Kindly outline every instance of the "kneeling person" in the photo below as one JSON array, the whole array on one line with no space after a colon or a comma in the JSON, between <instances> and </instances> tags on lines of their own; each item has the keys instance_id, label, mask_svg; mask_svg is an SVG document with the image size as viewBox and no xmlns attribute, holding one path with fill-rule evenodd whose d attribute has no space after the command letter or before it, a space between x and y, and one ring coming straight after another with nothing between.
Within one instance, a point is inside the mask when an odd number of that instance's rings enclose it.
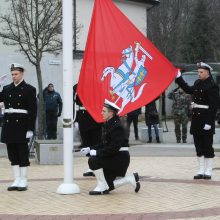
<instances>
[{"instance_id":1,"label":"kneeling person","mask_svg":"<svg viewBox=\"0 0 220 220\"><path fill-rule=\"evenodd\" d=\"M83 148L81 150L82 153L90 156L88 163L91 170L93 170L97 180L97 185L94 190L89 192L90 195L97 195L108 194L112 190L120 186L127 184L131 184L135 188L135 192L138 192L140 188L139 178L138 173L134 173L130 175L126 175L127 169L129 165L130 161L130 155L128 149L128 140L126 137L125 130L121 123L121 122L117 113L120 108L115 104L105 99L104 106L102 112L103 119L107 122L104 125L102 143L96 146Z\"/></svg>"}]
</instances>

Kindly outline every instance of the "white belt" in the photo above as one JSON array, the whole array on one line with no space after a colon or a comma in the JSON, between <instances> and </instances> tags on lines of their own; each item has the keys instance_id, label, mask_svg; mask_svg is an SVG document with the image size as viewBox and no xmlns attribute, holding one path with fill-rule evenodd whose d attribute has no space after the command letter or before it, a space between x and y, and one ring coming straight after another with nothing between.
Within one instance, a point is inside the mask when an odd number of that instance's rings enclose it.
<instances>
[{"instance_id":1,"label":"white belt","mask_svg":"<svg viewBox=\"0 0 220 220\"><path fill-rule=\"evenodd\" d=\"M207 105L203 105L197 104L193 102L191 104L192 108L196 108L209 109L209 106Z\"/></svg>"},{"instance_id":2,"label":"white belt","mask_svg":"<svg viewBox=\"0 0 220 220\"><path fill-rule=\"evenodd\" d=\"M121 151L128 151L128 147L122 147L118 150Z\"/></svg>"},{"instance_id":3,"label":"white belt","mask_svg":"<svg viewBox=\"0 0 220 220\"><path fill-rule=\"evenodd\" d=\"M80 105L79 110L86 110L86 108L85 107L81 107Z\"/></svg>"},{"instance_id":4,"label":"white belt","mask_svg":"<svg viewBox=\"0 0 220 220\"><path fill-rule=\"evenodd\" d=\"M24 109L20 109L8 108L10 109L5 109L5 111L3 112L11 114L12 113L21 113L28 114L28 111Z\"/></svg>"}]
</instances>

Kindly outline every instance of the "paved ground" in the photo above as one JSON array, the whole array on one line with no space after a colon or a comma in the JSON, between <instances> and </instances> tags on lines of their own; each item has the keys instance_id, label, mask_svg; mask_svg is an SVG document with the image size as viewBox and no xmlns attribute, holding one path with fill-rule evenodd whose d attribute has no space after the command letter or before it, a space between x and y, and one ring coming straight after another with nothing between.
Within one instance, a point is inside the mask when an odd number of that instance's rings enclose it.
<instances>
[{"instance_id":1,"label":"paved ground","mask_svg":"<svg viewBox=\"0 0 220 220\"><path fill-rule=\"evenodd\" d=\"M0 157L0 220L29 219L51 220L54 219L68 220L72 219L83 220L103 219L124 220L131 220L135 219L139 220L188 219L200 219L204 220L213 219L220 219L220 167L219 152L216 152L216 157L214 163L213 178L211 181L205 180L196 181L191 180L197 169L193 144L176 144L172 124L173 123L169 123L169 132L164 132L164 142L160 144L144 144L133 140L133 134L131 134L131 163L128 172L138 171L141 178L141 189L139 193L135 193L133 188L128 185L117 189L108 195L102 196L89 196L87 192L95 187L96 183L95 178L86 178L82 177L82 173L87 169L87 159L78 153L75 154L73 167L74 173L74 183L80 187L80 194L66 195L60 195L56 193L57 188L63 181L63 165L40 165L33 159L31 159L31 166L29 170L29 190L24 192L7 192L7 187L12 181L11 177L12 175L8 160L4 157ZM216 151L220 149L220 144L215 144Z\"/></svg>"}]
</instances>

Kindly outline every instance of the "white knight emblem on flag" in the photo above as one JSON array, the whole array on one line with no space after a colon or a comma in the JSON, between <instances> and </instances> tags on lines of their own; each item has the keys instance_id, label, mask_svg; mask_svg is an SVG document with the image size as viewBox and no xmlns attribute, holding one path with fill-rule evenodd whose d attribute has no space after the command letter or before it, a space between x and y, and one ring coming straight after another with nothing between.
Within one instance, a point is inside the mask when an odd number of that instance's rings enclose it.
<instances>
[{"instance_id":1,"label":"white knight emblem on flag","mask_svg":"<svg viewBox=\"0 0 220 220\"><path fill-rule=\"evenodd\" d=\"M115 94L118 96L114 103L116 104L122 98L122 104L119 113L122 112L126 105L130 102L135 102L141 95L146 84L144 80L147 75L147 70L145 66L146 56L151 60L153 59L151 55L139 44L141 43L135 43L136 45L134 53L131 45L127 48L122 51L122 63L115 71L115 68L110 66L105 68L103 72L101 80L104 81L105 77L109 74L111 74L110 86L112 90L110 92L113 100ZM141 59L138 59L138 54L141 50L142 54ZM132 70L132 66L135 61L135 68ZM134 90L138 86L138 91Z\"/></svg>"}]
</instances>

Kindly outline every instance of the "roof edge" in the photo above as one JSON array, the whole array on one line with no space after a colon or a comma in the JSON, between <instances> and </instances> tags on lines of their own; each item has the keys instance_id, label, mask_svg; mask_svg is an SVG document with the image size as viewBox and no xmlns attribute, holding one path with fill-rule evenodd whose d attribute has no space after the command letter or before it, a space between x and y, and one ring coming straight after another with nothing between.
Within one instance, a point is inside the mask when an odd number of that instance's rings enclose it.
<instances>
[{"instance_id":1,"label":"roof edge","mask_svg":"<svg viewBox=\"0 0 220 220\"><path fill-rule=\"evenodd\" d=\"M160 2L160 0L126 0L130 2L141 3L146 4L154 6L158 5Z\"/></svg>"}]
</instances>

